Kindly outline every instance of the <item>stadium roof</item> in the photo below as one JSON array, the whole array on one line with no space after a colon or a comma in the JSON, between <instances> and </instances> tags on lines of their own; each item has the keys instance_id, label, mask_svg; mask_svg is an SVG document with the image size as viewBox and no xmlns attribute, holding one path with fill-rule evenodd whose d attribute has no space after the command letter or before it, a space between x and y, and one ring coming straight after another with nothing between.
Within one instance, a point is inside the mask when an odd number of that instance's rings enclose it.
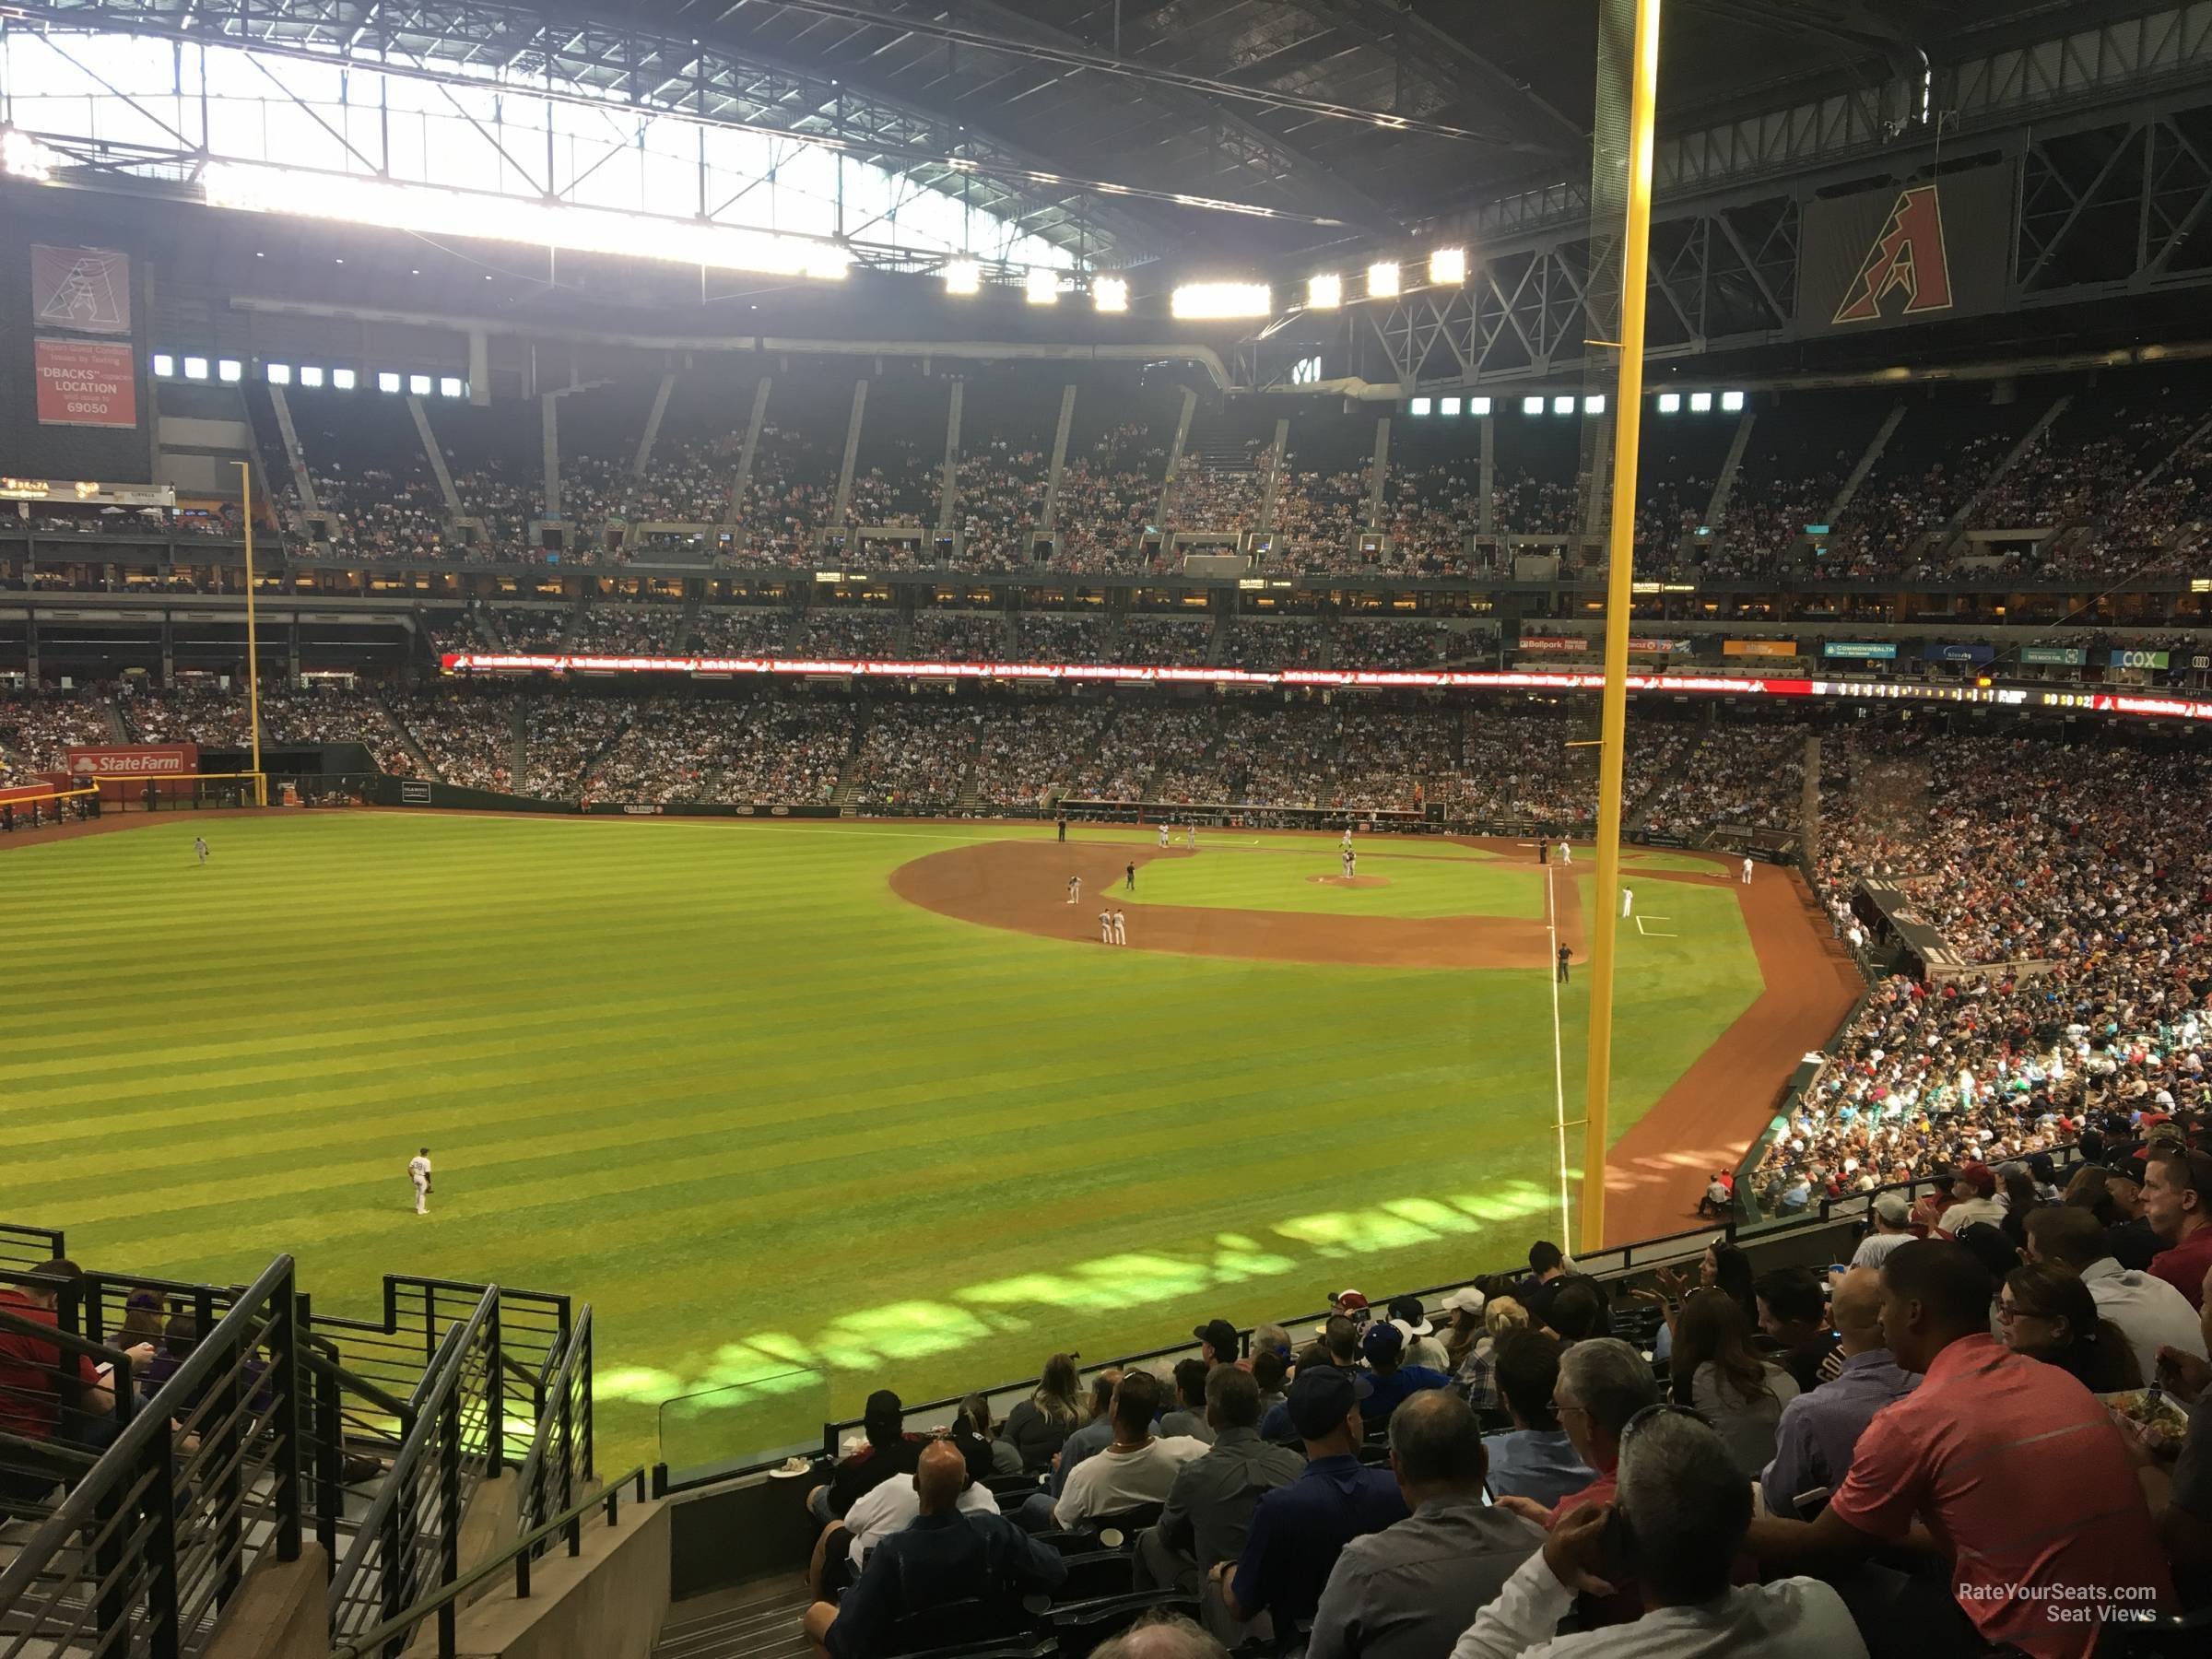
<instances>
[{"instance_id":1,"label":"stadium roof","mask_svg":"<svg viewBox=\"0 0 2212 1659\"><path fill-rule=\"evenodd\" d=\"M6 12L29 25L253 45L281 54L372 61L405 73L588 89L591 97L793 134L834 146L1108 266L1148 259L1253 259L1351 237L1389 237L1418 219L1529 185L1587 174L1599 0L642 0L530 4L488 0L11 0ZM2145 8L2135 0L1670 0L1662 86L1663 125L1679 129L1869 81L1916 75L1925 60L2074 29Z\"/></svg>"}]
</instances>

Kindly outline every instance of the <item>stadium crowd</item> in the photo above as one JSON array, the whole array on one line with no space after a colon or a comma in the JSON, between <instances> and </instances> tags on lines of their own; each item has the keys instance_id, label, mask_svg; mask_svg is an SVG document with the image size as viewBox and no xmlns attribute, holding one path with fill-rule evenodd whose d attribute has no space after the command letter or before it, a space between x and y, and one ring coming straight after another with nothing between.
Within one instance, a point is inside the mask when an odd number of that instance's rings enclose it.
<instances>
[{"instance_id":1,"label":"stadium crowd","mask_svg":"<svg viewBox=\"0 0 2212 1659\"><path fill-rule=\"evenodd\" d=\"M1203 1317L1179 1356L1079 1370L1074 1354L1053 1353L1037 1382L964 1397L937 1423L879 1383L836 1461L794 1459L812 1548L804 1634L832 1659L1017 1637L1046 1606L1079 1623L1112 1607L1141 1623L1097 1652L1206 1659L1293 1646L1327 1659L1500 1659L1520 1654L1948 1659L2007 1653L2040 1659L2191 1650L2167 1619L2212 1603L2212 1164L2193 1112L2149 1129L2122 1116L2112 1138L2088 1137L2063 1196L2047 1164L1994 1195L1979 1164L1919 1196L1889 1190L1830 1270L1767 1263L1717 1236L1688 1273L1665 1266L1594 1278L1547 1241L1528 1249L1528 1271L1482 1277L1432 1303L1339 1290L1312 1331ZM2104 1208L2124 1170L2143 1196L2138 1216L2114 1226ZM2138 1231L2145 1265L2116 1260L2115 1241Z\"/></svg>"}]
</instances>

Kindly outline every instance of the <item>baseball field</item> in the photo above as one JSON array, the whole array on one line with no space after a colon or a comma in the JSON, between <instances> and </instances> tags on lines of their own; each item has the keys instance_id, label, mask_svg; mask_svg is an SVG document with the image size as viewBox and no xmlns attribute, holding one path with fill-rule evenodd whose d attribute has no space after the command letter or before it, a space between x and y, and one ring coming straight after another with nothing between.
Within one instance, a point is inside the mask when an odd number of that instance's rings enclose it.
<instances>
[{"instance_id":1,"label":"baseball field","mask_svg":"<svg viewBox=\"0 0 2212 1659\"><path fill-rule=\"evenodd\" d=\"M927 823L580 819L295 812L156 818L0 854L0 910L15 920L8 1021L0 1030L0 1218L66 1228L73 1255L98 1266L239 1280L290 1251L319 1309L369 1312L386 1270L570 1290L595 1305L603 1464L664 1453L679 1465L750 1450L890 1383L913 1399L1025 1374L1057 1347L1095 1356L1172 1342L1215 1312L1243 1322L1314 1308L1344 1282L1378 1293L1501 1265L1538 1235L1565 1238L1559 1115L1582 1116L1589 853L1565 871L1512 844L1362 837L1349 885L1333 836L1210 831L1162 853L1152 831ZM1668 853L1630 862L1638 911L1622 933L1615 1078L1614 1237L1683 1227L1702 1171L1756 1135L1779 1078L1849 1001L1786 873ZM430 1215L416 1217L404 1166L428 1142L438 1171ZM1127 946L1100 944L1099 911L1121 910ZM1571 982L1555 984L1553 940L1575 951ZM1579 1176L1580 1130L1568 1132L1566 1179Z\"/></svg>"}]
</instances>

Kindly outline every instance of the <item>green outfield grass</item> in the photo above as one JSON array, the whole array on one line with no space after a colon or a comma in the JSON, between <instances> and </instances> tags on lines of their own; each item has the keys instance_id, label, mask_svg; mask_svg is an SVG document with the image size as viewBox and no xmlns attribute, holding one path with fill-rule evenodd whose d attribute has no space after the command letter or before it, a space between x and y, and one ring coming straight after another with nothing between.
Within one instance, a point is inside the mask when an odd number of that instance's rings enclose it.
<instances>
[{"instance_id":1,"label":"green outfield grass","mask_svg":"<svg viewBox=\"0 0 2212 1659\"><path fill-rule=\"evenodd\" d=\"M604 1464L653 1454L658 1402L704 1389L731 1409L685 1415L667 1450L678 1464L747 1450L889 1383L912 1399L1030 1372L1054 1347L1097 1355L1171 1342L1215 1312L1245 1321L1312 1308L1350 1276L1379 1290L1467 1275L1560 1230L1551 984L1544 973L1328 968L1108 950L976 926L904 904L886 878L907 860L980 837L1051 835L1031 827L275 814L149 827L0 853L0 904L18 943L0 1046L1 1218L65 1227L80 1260L180 1277L246 1277L280 1250L295 1253L319 1309L369 1312L386 1270L571 1290L596 1305ZM1675 939L1623 935L1614 1122L1624 1131L1759 991L1758 970L1729 891L1653 883L1639 907L1674 918ZM1415 854L1491 905L1515 897L1462 848L1373 841L1361 860L1416 891ZM1301 872L1265 902L1305 908L1304 865L1332 866L1334 838L1312 837L1311 859L1234 852L1189 861L1253 906L1244 870ZM1560 1004L1565 1091L1579 1101L1585 1009L1580 976ZM403 1165L426 1140L439 1167L434 1215L414 1218ZM197 867L190 841L204 827L215 856Z\"/></svg>"}]
</instances>

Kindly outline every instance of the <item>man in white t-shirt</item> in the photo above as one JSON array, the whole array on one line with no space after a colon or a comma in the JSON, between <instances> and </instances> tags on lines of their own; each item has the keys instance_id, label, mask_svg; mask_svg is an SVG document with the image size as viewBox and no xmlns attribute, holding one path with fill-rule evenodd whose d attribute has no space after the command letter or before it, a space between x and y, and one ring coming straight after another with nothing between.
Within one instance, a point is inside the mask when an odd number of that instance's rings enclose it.
<instances>
[{"instance_id":1,"label":"man in white t-shirt","mask_svg":"<svg viewBox=\"0 0 2212 1659\"><path fill-rule=\"evenodd\" d=\"M1053 1510L1053 1524L1064 1529L1077 1526L1093 1518L1122 1513L1144 1505L1164 1504L1179 1467L1208 1451L1206 1442L1194 1437L1157 1438L1152 1431L1162 1392L1159 1380L1147 1371L1134 1370L1125 1372L1116 1388L1111 1413L1114 1440L1106 1449L1082 1461L1069 1476Z\"/></svg>"},{"instance_id":2,"label":"man in white t-shirt","mask_svg":"<svg viewBox=\"0 0 2212 1659\"><path fill-rule=\"evenodd\" d=\"M920 1515L920 1500L913 1476L902 1474L883 1481L853 1501L841 1524L848 1535L846 1555L853 1576L858 1576L869 1551L884 1537L906 1526ZM954 1506L960 1512L999 1513L999 1505L991 1489L970 1477Z\"/></svg>"},{"instance_id":3,"label":"man in white t-shirt","mask_svg":"<svg viewBox=\"0 0 2212 1659\"><path fill-rule=\"evenodd\" d=\"M425 1145L408 1163L407 1171L415 1192L416 1212L418 1216L427 1214L427 1199L431 1191L431 1179L432 1171L429 1147Z\"/></svg>"},{"instance_id":4,"label":"man in white t-shirt","mask_svg":"<svg viewBox=\"0 0 2212 1659\"><path fill-rule=\"evenodd\" d=\"M1916 1238L1911 1225L1911 1204L1902 1193L1889 1192L1877 1197L1872 1206L1872 1230L1861 1240L1849 1265L1853 1267L1879 1268L1888 1253Z\"/></svg>"}]
</instances>

